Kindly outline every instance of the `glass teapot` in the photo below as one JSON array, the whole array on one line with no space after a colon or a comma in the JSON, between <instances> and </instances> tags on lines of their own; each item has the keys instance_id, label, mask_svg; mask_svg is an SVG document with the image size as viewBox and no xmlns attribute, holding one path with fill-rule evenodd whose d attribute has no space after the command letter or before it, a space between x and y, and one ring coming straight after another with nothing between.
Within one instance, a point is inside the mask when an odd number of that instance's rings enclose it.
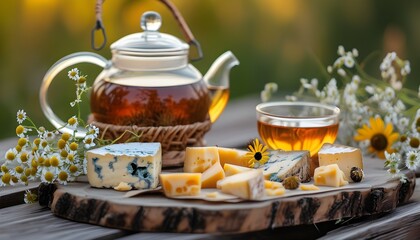
<instances>
[{"instance_id":1,"label":"glass teapot","mask_svg":"<svg viewBox=\"0 0 420 240\"><path fill-rule=\"evenodd\" d=\"M141 18L141 28L145 31L123 37L111 45L112 57L109 61L97 54L86 52L75 53L62 58L51 67L44 77L40 91L40 101L42 110L51 123L62 132L74 133L72 129L64 127L66 124L52 110L47 100L48 89L52 81L57 74L75 64L83 62L95 64L105 69L97 77L92 86L90 103L91 111L94 121L121 126L170 126L191 124L206 121L209 117L212 123L217 119L225 107L229 97L229 74L232 67L239 64L235 56L229 51L221 55L212 65L204 76L193 66L188 61L189 45L175 37L158 31L161 25L161 18L158 13L150 11L143 14ZM83 136L85 131L81 128L76 131L76 136Z\"/></svg>"}]
</instances>

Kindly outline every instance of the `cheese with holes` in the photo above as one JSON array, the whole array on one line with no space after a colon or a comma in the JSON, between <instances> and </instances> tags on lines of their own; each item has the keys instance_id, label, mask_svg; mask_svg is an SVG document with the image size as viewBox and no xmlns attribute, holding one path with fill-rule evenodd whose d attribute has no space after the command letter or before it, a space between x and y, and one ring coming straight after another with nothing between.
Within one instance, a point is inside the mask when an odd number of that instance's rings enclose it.
<instances>
[{"instance_id":1,"label":"cheese with holes","mask_svg":"<svg viewBox=\"0 0 420 240\"><path fill-rule=\"evenodd\" d=\"M219 157L218 148L216 147L187 147L186 150L185 155L184 168L184 172L197 173L202 173L216 163L220 162Z\"/></svg>"},{"instance_id":2,"label":"cheese with holes","mask_svg":"<svg viewBox=\"0 0 420 240\"><path fill-rule=\"evenodd\" d=\"M345 175L345 179L352 182L350 176L350 172L352 167L357 167L363 170L363 163L362 154L360 149L348 146L333 144L326 143L322 147L318 153L319 163L320 166L324 166L332 164L337 164L342 171L343 171Z\"/></svg>"},{"instance_id":3,"label":"cheese with holes","mask_svg":"<svg viewBox=\"0 0 420 240\"><path fill-rule=\"evenodd\" d=\"M258 167L264 171L264 176L266 180L281 182L286 178L290 176L298 176L301 182L307 182L311 180L310 169L310 158L309 151L271 151L269 155L269 160L263 165Z\"/></svg>"},{"instance_id":4,"label":"cheese with holes","mask_svg":"<svg viewBox=\"0 0 420 240\"><path fill-rule=\"evenodd\" d=\"M216 188L217 182L218 181L224 178L225 178L225 173L222 167L219 162L217 162L203 173L201 177L201 188Z\"/></svg>"},{"instance_id":5,"label":"cheese with holes","mask_svg":"<svg viewBox=\"0 0 420 240\"><path fill-rule=\"evenodd\" d=\"M180 196L196 196L200 194L201 190L201 173L163 173L159 175L160 180L164 193L167 197Z\"/></svg>"},{"instance_id":6,"label":"cheese with holes","mask_svg":"<svg viewBox=\"0 0 420 240\"><path fill-rule=\"evenodd\" d=\"M337 164L332 164L325 166L321 166L315 169L314 178L314 184L318 186L340 187L348 184L348 181L345 180L343 171L341 171Z\"/></svg>"},{"instance_id":7,"label":"cheese with holes","mask_svg":"<svg viewBox=\"0 0 420 240\"><path fill-rule=\"evenodd\" d=\"M243 172L253 170L252 168L245 167L234 165L227 163L225 163L223 168L225 173L226 177L229 176L237 174Z\"/></svg>"},{"instance_id":8,"label":"cheese with holes","mask_svg":"<svg viewBox=\"0 0 420 240\"><path fill-rule=\"evenodd\" d=\"M87 166L87 175L89 183L92 187L103 188L111 188L118 187L121 182L125 182L129 186L134 189L150 189L158 187L158 175L160 174L162 166L162 158L161 143L141 143L137 142L132 143L114 144L90 150L86 152Z\"/></svg>"},{"instance_id":9,"label":"cheese with holes","mask_svg":"<svg viewBox=\"0 0 420 240\"><path fill-rule=\"evenodd\" d=\"M240 173L227 177L222 180L218 181L217 186L222 192L227 194L231 194L244 199L253 200L259 199L263 197L265 192L264 183L264 179L262 170L258 169L257 170L253 170Z\"/></svg>"},{"instance_id":10,"label":"cheese with holes","mask_svg":"<svg viewBox=\"0 0 420 240\"><path fill-rule=\"evenodd\" d=\"M240 166L247 167L248 165L248 159L244 155L248 152L247 151L229 148L218 147L218 151L221 164L223 168L226 163L235 165Z\"/></svg>"}]
</instances>

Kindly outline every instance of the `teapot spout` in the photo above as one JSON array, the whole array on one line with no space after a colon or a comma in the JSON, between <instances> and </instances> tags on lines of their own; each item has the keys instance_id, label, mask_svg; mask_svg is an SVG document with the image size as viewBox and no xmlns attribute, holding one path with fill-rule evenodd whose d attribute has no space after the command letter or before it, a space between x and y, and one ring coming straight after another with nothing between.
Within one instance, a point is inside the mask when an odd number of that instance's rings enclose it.
<instances>
[{"instance_id":1,"label":"teapot spout","mask_svg":"<svg viewBox=\"0 0 420 240\"><path fill-rule=\"evenodd\" d=\"M228 101L229 97L229 75L230 71L234 66L239 65L239 61L236 58L231 51L227 51L218 58L217 58L203 78L208 88L211 99L211 103L209 113L211 122L215 122L220 115L224 109Z\"/></svg>"}]
</instances>

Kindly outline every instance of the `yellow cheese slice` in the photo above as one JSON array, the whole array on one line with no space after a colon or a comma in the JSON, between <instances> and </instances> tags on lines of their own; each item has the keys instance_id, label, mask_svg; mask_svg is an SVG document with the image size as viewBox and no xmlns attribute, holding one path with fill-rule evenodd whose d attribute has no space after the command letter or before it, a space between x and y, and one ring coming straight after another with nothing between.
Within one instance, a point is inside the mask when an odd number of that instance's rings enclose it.
<instances>
[{"instance_id":1,"label":"yellow cheese slice","mask_svg":"<svg viewBox=\"0 0 420 240\"><path fill-rule=\"evenodd\" d=\"M201 188L216 188L217 182L218 181L225 178L225 173L219 162L217 162L203 173L201 179Z\"/></svg>"},{"instance_id":2,"label":"yellow cheese slice","mask_svg":"<svg viewBox=\"0 0 420 240\"><path fill-rule=\"evenodd\" d=\"M285 194L285 188L277 188L275 189L265 189L265 194L268 196L280 196Z\"/></svg>"},{"instance_id":3,"label":"yellow cheese slice","mask_svg":"<svg viewBox=\"0 0 420 240\"><path fill-rule=\"evenodd\" d=\"M301 184L300 186L300 190L305 191L314 191L319 190L319 187L316 186L312 184L307 185Z\"/></svg>"},{"instance_id":4,"label":"yellow cheese slice","mask_svg":"<svg viewBox=\"0 0 420 240\"><path fill-rule=\"evenodd\" d=\"M351 147L342 145L325 143L322 147L318 153L319 163L320 166L324 166L332 164L337 164L339 168L343 171L345 175L345 179L348 181L352 181L350 177L351 167L357 167L363 170L363 162L361 150L358 148Z\"/></svg>"},{"instance_id":5,"label":"yellow cheese slice","mask_svg":"<svg viewBox=\"0 0 420 240\"><path fill-rule=\"evenodd\" d=\"M217 186L223 193L231 194L239 197L245 199L253 200L262 198L265 192L264 183L263 171L260 169L256 169L258 170L253 170L240 173L227 177L225 179L218 181Z\"/></svg>"},{"instance_id":6,"label":"yellow cheese slice","mask_svg":"<svg viewBox=\"0 0 420 240\"><path fill-rule=\"evenodd\" d=\"M314 178L314 184L318 186L324 186L339 187L345 185L349 184L348 183L344 178L344 174L340 169L337 164L332 164L325 166L321 166L315 169Z\"/></svg>"},{"instance_id":7,"label":"yellow cheese slice","mask_svg":"<svg viewBox=\"0 0 420 240\"><path fill-rule=\"evenodd\" d=\"M218 148L216 147L187 147L186 150L185 155L184 168L184 172L197 173L202 173L216 163L220 162L219 157Z\"/></svg>"},{"instance_id":8,"label":"yellow cheese slice","mask_svg":"<svg viewBox=\"0 0 420 240\"><path fill-rule=\"evenodd\" d=\"M161 185L162 185L164 193L167 197L176 196L192 196L199 195L201 190L201 173L165 173L159 175Z\"/></svg>"},{"instance_id":9,"label":"yellow cheese slice","mask_svg":"<svg viewBox=\"0 0 420 240\"><path fill-rule=\"evenodd\" d=\"M229 176L237 174L243 172L253 170L252 168L244 167L227 163L225 163L223 167L224 171L226 176Z\"/></svg>"},{"instance_id":10,"label":"yellow cheese slice","mask_svg":"<svg viewBox=\"0 0 420 240\"><path fill-rule=\"evenodd\" d=\"M265 185L265 189L271 189L284 188L283 184L282 183L273 181L266 180L264 181Z\"/></svg>"},{"instance_id":11,"label":"yellow cheese slice","mask_svg":"<svg viewBox=\"0 0 420 240\"><path fill-rule=\"evenodd\" d=\"M247 152L248 151L229 148L218 147L219 156L222 167L227 163L239 166L248 167L248 160L250 160L244 157Z\"/></svg>"}]
</instances>

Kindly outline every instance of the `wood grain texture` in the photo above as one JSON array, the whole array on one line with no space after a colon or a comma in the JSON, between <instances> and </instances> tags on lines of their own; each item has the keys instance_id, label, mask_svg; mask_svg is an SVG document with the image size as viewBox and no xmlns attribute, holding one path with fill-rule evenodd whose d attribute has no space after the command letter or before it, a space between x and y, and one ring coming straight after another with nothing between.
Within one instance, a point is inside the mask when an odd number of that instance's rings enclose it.
<instances>
[{"instance_id":1,"label":"wood grain texture","mask_svg":"<svg viewBox=\"0 0 420 240\"><path fill-rule=\"evenodd\" d=\"M391 181L369 189L349 189L345 191L335 191L273 200L261 202L211 203L198 200L191 200L185 201L168 199L159 194L150 194L132 198L113 198L110 190L103 190L103 195L98 194L99 189L86 188L86 183L76 183L66 186L57 186L57 188L44 185L39 189L40 194L44 194L47 199L52 199L47 203L55 215L72 220L133 231L175 232L188 233L240 233L282 227L316 223L352 217L357 217L392 211L399 204L407 202L413 193L416 181L414 173L408 171L407 176L409 180L405 183L398 181Z\"/></svg>"},{"instance_id":2,"label":"wood grain texture","mask_svg":"<svg viewBox=\"0 0 420 240\"><path fill-rule=\"evenodd\" d=\"M113 239L124 236L130 233L116 229L112 229L93 225L79 223L55 217L49 210L36 204L24 204L1 209L0 210L0 239L58 239L62 240L79 239Z\"/></svg>"}]
</instances>

